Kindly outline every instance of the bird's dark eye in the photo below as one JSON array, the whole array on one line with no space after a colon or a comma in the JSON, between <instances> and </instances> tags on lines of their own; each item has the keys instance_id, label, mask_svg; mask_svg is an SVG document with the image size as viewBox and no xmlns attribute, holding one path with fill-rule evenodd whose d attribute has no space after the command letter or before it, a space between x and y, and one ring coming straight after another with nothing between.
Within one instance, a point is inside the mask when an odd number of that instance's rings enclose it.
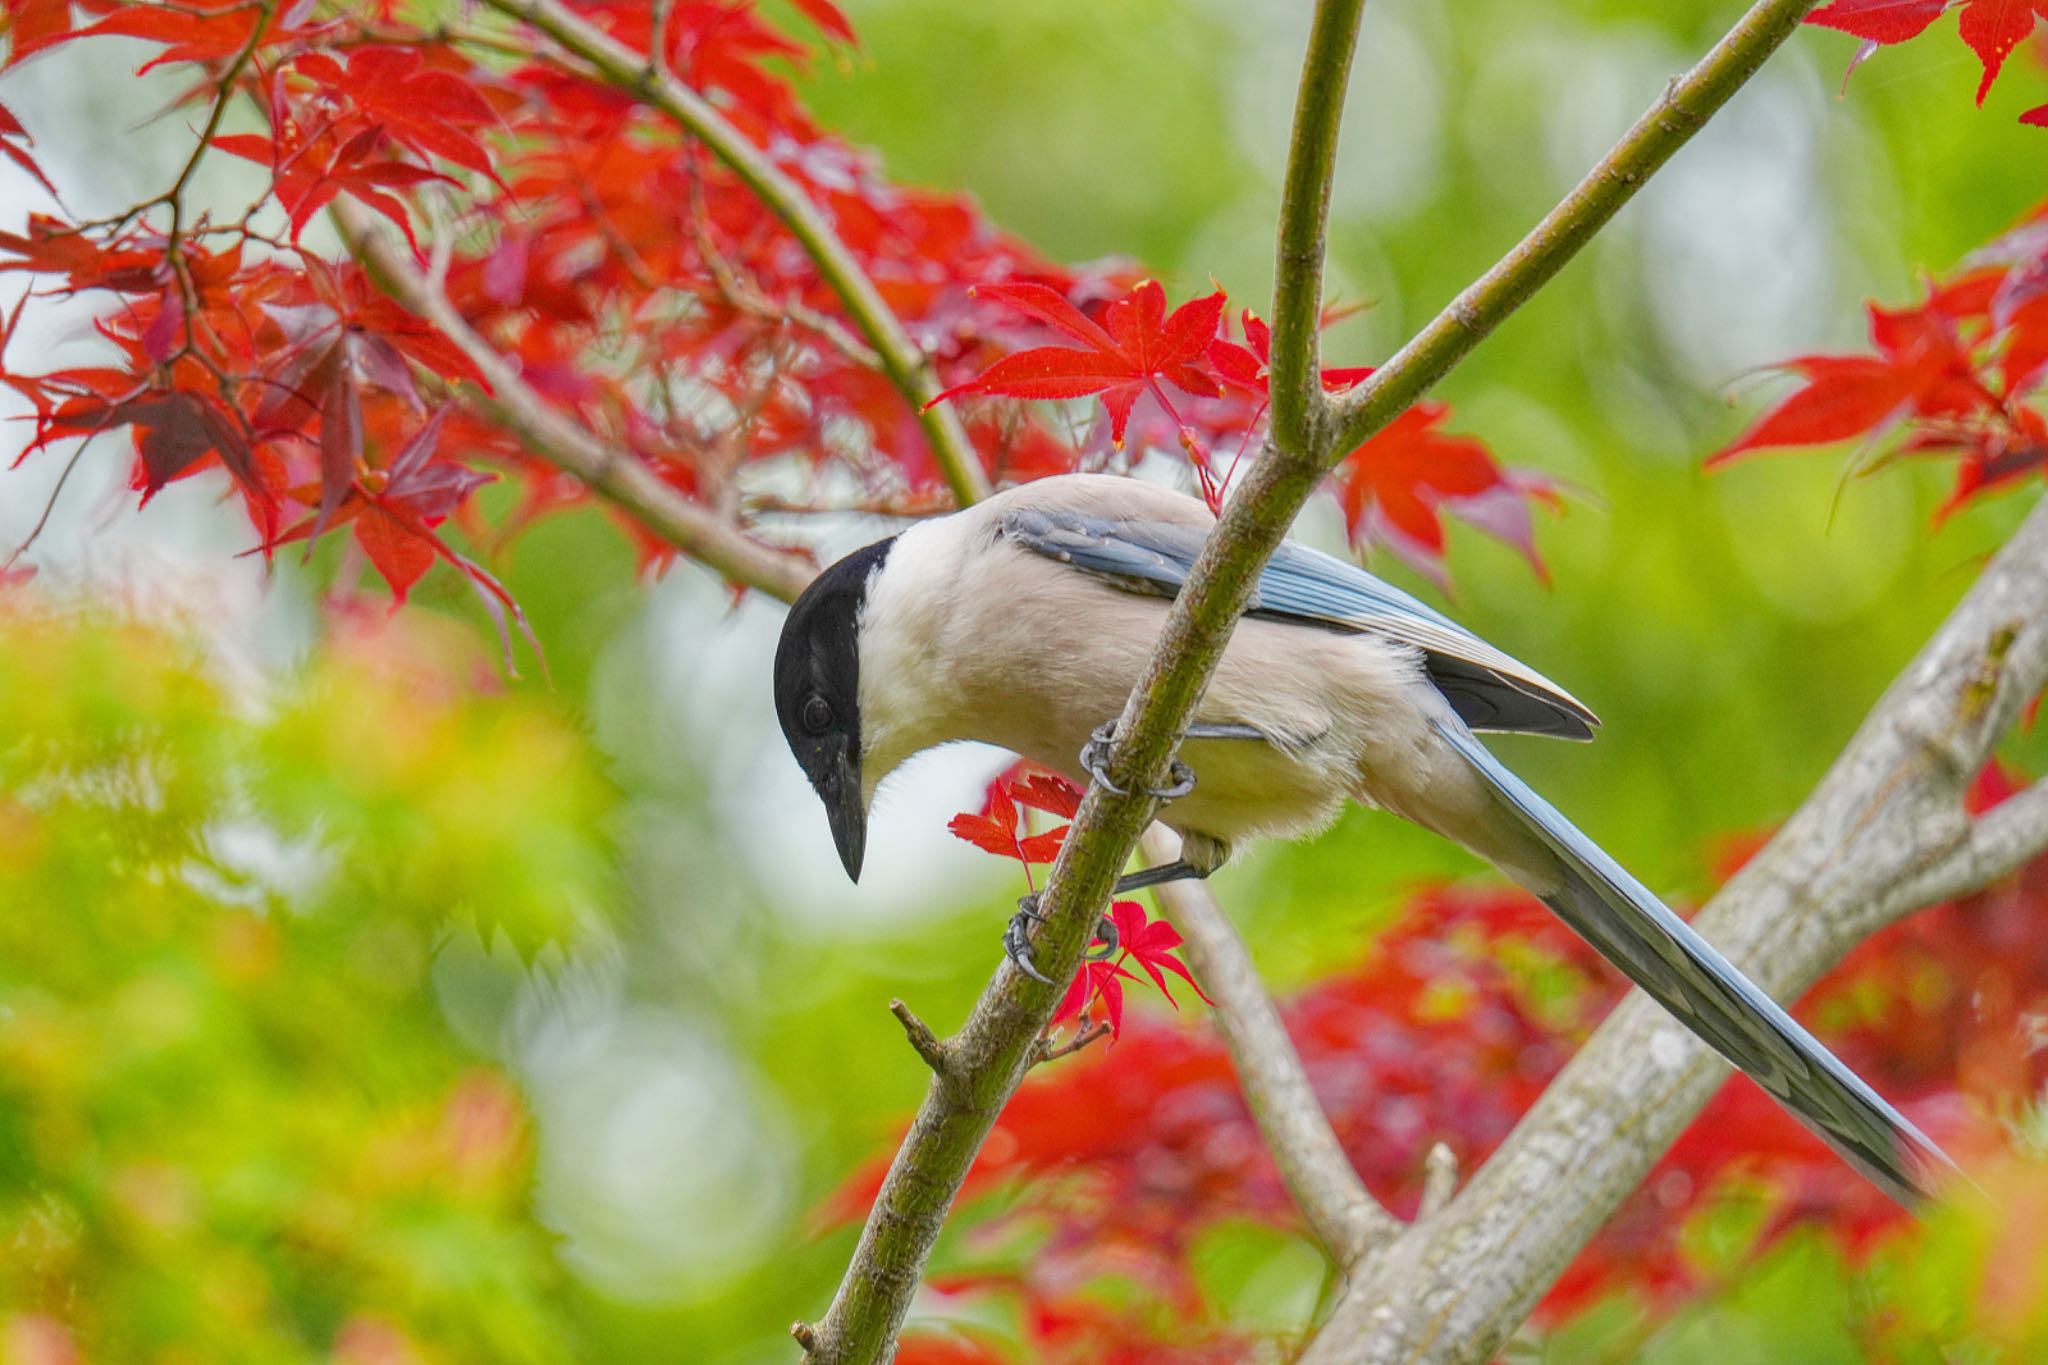
<instances>
[{"instance_id":1,"label":"bird's dark eye","mask_svg":"<svg viewBox=\"0 0 2048 1365\"><path fill-rule=\"evenodd\" d=\"M804 704L801 714L801 721L805 730L813 734L821 734L830 728L833 720L833 708L822 696L812 695Z\"/></svg>"}]
</instances>

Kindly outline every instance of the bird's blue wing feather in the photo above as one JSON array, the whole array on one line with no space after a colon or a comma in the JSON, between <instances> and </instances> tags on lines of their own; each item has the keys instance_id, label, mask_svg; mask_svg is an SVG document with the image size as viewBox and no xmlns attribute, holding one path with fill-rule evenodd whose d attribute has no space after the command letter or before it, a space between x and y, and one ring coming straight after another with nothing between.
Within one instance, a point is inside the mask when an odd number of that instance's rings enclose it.
<instances>
[{"instance_id":1,"label":"bird's blue wing feather","mask_svg":"<svg viewBox=\"0 0 2048 1365\"><path fill-rule=\"evenodd\" d=\"M1293 542L1283 542L1263 570L1247 612L1254 616L1345 631L1379 634L1424 651L1433 680L1471 727L1589 739L1596 716L1564 690L1410 594L1341 559ZM1198 524L1145 519L1100 517L1068 509L1031 506L1013 509L1002 518L1001 533L1017 545L1110 581L1125 590L1171 597L1178 593L1207 535Z\"/></svg>"}]
</instances>

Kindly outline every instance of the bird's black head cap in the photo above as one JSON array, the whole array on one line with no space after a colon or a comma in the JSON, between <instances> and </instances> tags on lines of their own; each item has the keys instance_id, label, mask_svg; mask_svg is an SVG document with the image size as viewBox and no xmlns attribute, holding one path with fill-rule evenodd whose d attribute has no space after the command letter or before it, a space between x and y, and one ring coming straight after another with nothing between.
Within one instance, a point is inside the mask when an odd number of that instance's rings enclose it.
<instances>
[{"instance_id":1,"label":"bird's black head cap","mask_svg":"<svg viewBox=\"0 0 2048 1365\"><path fill-rule=\"evenodd\" d=\"M825 806L837 848L848 875L857 882L864 854L866 813L862 798L858 627L870 582L885 560L895 540L890 538L857 550L823 571L792 606L783 629L774 664L774 692L777 715L788 745Z\"/></svg>"}]
</instances>

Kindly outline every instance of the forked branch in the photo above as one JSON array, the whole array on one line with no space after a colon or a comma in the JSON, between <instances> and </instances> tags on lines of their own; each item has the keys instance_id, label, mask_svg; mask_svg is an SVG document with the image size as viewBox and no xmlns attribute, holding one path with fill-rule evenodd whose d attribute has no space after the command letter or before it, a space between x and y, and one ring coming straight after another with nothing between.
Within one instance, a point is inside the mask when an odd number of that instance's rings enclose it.
<instances>
[{"instance_id":1,"label":"forked branch","mask_svg":"<svg viewBox=\"0 0 2048 1365\"><path fill-rule=\"evenodd\" d=\"M1330 465L1352 445L1386 425L1557 271L1784 41L1815 0L1761 0L1695 70L1674 84L1675 112L1642 120L1605 162L1622 173L1588 178L1540 228L1489 274L1483 309L1466 322L1449 322L1473 333L1468 339L1430 342L1446 323L1441 318L1379 371L1371 388L1339 410L1324 396L1316 370L1314 333L1319 306L1326 217L1338 126L1363 0L1320 0L1316 8L1295 116L1276 263L1273 438L1212 532L1171 609L1159 644L1121 718L1106 770L1119 789L1137 794L1162 785L1175 750L1265 563ZM1051 1016L1058 991L1003 970L985 991L956 1042L966 1067L966 1084L931 1089L871 1211L852 1265L814 1339L813 1363L886 1360L942 1220L995 1118L1020 1080L1029 1045ZM1153 812L1148 797L1118 796L1098 782L1088 791L1040 902L1046 921L1033 944L1038 960L1056 981L1072 976L1115 874L1128 861Z\"/></svg>"}]
</instances>

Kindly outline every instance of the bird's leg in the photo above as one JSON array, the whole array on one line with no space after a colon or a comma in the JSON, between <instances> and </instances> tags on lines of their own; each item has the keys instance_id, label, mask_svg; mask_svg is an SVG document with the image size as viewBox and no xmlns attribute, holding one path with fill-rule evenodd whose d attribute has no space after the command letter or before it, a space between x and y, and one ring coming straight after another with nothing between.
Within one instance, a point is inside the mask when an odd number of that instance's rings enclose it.
<instances>
[{"instance_id":1,"label":"bird's leg","mask_svg":"<svg viewBox=\"0 0 2048 1365\"><path fill-rule=\"evenodd\" d=\"M1109 748L1115 738L1116 722L1112 720L1098 727L1079 753L1079 762L1082 769L1111 793L1119 796L1128 794L1108 777L1106 769ZM1193 792L1196 782L1195 774L1189 765L1176 756L1170 767L1170 786L1148 789L1148 794L1162 802L1176 800ZM1186 731L1184 739L1265 739L1264 734L1252 726L1223 724L1206 725L1196 724Z\"/></svg>"}]
</instances>

